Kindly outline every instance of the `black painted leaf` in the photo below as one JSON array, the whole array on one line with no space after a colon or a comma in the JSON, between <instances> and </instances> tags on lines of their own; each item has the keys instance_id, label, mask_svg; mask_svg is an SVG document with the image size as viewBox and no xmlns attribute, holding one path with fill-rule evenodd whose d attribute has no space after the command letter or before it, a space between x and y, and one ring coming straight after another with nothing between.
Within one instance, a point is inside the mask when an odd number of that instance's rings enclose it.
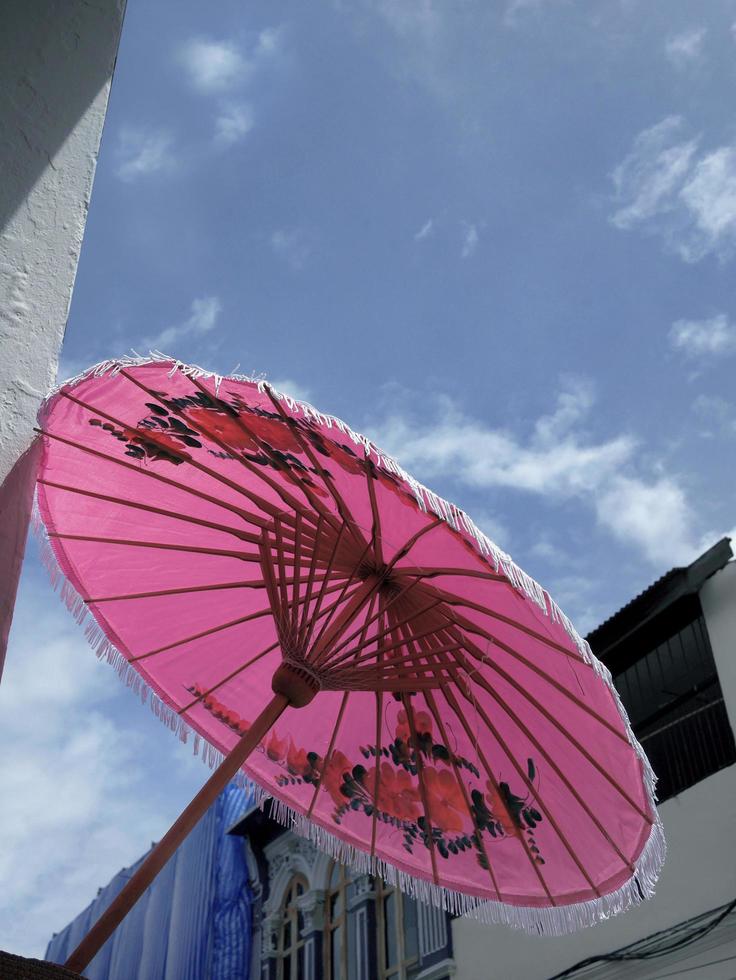
<instances>
[{"instance_id":1,"label":"black painted leaf","mask_svg":"<svg viewBox=\"0 0 736 980\"><path fill-rule=\"evenodd\" d=\"M533 760L530 757L527 761L528 774L530 781L533 781L535 777L535 772L536 772Z\"/></svg>"}]
</instances>

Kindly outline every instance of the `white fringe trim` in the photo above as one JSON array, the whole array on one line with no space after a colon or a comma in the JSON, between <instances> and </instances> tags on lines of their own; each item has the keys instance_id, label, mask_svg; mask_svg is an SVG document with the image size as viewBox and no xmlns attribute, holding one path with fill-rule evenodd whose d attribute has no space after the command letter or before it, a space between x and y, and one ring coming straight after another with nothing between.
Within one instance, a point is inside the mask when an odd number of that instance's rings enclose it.
<instances>
[{"instance_id":1,"label":"white fringe trim","mask_svg":"<svg viewBox=\"0 0 736 980\"><path fill-rule=\"evenodd\" d=\"M480 899L409 874L397 868L392 864L345 841L256 786L255 801L262 807L270 797L269 816L288 830L306 838L331 857L360 874L376 875L416 900L441 908L453 915L467 916L486 924L502 924L536 935L562 936L596 924L640 904L654 895L656 883L666 855L666 844L660 820L653 825L647 842L635 866L635 872L623 886L601 898L551 907L538 907L515 905L504 902Z\"/></svg>"},{"instance_id":2,"label":"white fringe trim","mask_svg":"<svg viewBox=\"0 0 736 980\"><path fill-rule=\"evenodd\" d=\"M385 469L403 479L412 489L421 508L436 514L456 529L463 529L474 538L481 554L519 590L538 605L555 622L560 623L576 645L583 659L608 687L625 728L630 743L640 761L647 798L655 821L631 879L614 893L595 900L552 908L525 908L476 899L407 874L343 841L273 797L272 815L279 822L312 841L335 858L363 873L375 873L417 899L439 906L454 914L469 915L487 923L502 923L536 933L560 935L591 925L629 908L654 894L654 887L665 858L666 842L656 803L656 778L645 752L635 736L627 714L608 668L596 658L587 642L549 594L474 524L470 517L414 479L397 462L337 417L323 414L309 404L278 391L262 378L237 374L222 376L153 350L146 358L136 354L101 362L52 389L38 414L41 418L50 399L63 387L73 386L89 378L118 374L124 368L163 362L171 363L170 376L178 372L190 377L214 378L216 394L225 379L255 384L261 392L268 389L277 400L284 400L291 413L300 413L329 428L333 426L359 444ZM116 670L119 677L183 743L193 738L193 751L212 769L224 759L223 754L202 737L154 693L120 651L109 640L59 566L44 527L36 499L33 510L32 527L40 543L41 558L55 590L61 585L60 596L79 625L88 620L84 633L99 660L104 658ZM235 778L239 785L248 788L261 803L271 795L241 773Z\"/></svg>"}]
</instances>

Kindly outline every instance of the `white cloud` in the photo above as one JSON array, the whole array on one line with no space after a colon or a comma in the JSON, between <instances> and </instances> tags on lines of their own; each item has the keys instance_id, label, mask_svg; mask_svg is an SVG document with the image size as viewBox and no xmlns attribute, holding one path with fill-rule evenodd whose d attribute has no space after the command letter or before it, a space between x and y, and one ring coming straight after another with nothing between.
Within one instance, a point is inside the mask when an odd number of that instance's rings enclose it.
<instances>
[{"instance_id":1,"label":"white cloud","mask_svg":"<svg viewBox=\"0 0 736 980\"><path fill-rule=\"evenodd\" d=\"M471 223L464 223L463 241L461 253L461 258L466 259L473 255L476 250L479 243L479 234L477 226Z\"/></svg>"},{"instance_id":2,"label":"white cloud","mask_svg":"<svg viewBox=\"0 0 736 980\"><path fill-rule=\"evenodd\" d=\"M117 156L120 161L115 172L118 178L126 182L131 182L137 179L154 173L171 169L174 164L171 135L163 130L143 130L131 127L122 127L118 139Z\"/></svg>"},{"instance_id":3,"label":"white cloud","mask_svg":"<svg viewBox=\"0 0 736 980\"><path fill-rule=\"evenodd\" d=\"M243 77L246 70L246 62L238 47L231 42L192 38L183 44L180 51L180 59L189 77L191 84L200 91L206 93L217 92L230 88Z\"/></svg>"},{"instance_id":4,"label":"white cloud","mask_svg":"<svg viewBox=\"0 0 736 980\"><path fill-rule=\"evenodd\" d=\"M697 156L701 138L683 138L683 120L677 116L670 116L636 136L631 152L612 173L617 207L610 220L620 230L631 230L640 227L646 232L660 235L668 248L690 263L698 262L711 253L724 260L731 255L736 244L736 145L726 145Z\"/></svg>"},{"instance_id":5,"label":"white cloud","mask_svg":"<svg viewBox=\"0 0 736 980\"><path fill-rule=\"evenodd\" d=\"M202 336L211 332L215 329L222 307L220 300L214 295L193 300L190 315L183 323L167 327L157 335L144 339L143 345L152 349L160 349L165 351L184 337L197 336Z\"/></svg>"},{"instance_id":6,"label":"white cloud","mask_svg":"<svg viewBox=\"0 0 736 980\"><path fill-rule=\"evenodd\" d=\"M582 427L594 402L591 385L579 380L567 379L552 413L539 418L526 441L509 431L493 428L464 414L450 398L436 400L437 417L431 422L417 422L404 414L393 413L380 424L380 444L422 480L448 479L472 489L508 488L540 495L557 504L578 500L591 508L599 526L634 548L655 564L672 563L694 556L693 529L695 518L683 490L674 476L642 474L642 462L637 453L638 443L628 434L620 434L599 442L588 437Z\"/></svg>"},{"instance_id":7,"label":"white cloud","mask_svg":"<svg viewBox=\"0 0 736 980\"><path fill-rule=\"evenodd\" d=\"M691 407L693 411L708 427L699 434L706 438L714 438L717 431L728 436L736 436L736 407L725 399L718 396L712 396L701 394L693 402Z\"/></svg>"},{"instance_id":8,"label":"white cloud","mask_svg":"<svg viewBox=\"0 0 736 980\"><path fill-rule=\"evenodd\" d=\"M270 245L274 253L289 264L294 270L301 270L308 260L313 250L313 242L311 236L302 229L293 228L291 229L277 229L270 235Z\"/></svg>"},{"instance_id":9,"label":"white cloud","mask_svg":"<svg viewBox=\"0 0 736 980\"><path fill-rule=\"evenodd\" d=\"M415 241L421 241L431 236L434 230L434 224L433 219L429 218L413 236Z\"/></svg>"},{"instance_id":10,"label":"white cloud","mask_svg":"<svg viewBox=\"0 0 736 980\"><path fill-rule=\"evenodd\" d=\"M215 121L215 142L219 145L225 147L233 145L245 137L253 127L254 121L253 112L249 105L231 103L222 107Z\"/></svg>"},{"instance_id":11,"label":"white cloud","mask_svg":"<svg viewBox=\"0 0 736 980\"><path fill-rule=\"evenodd\" d=\"M178 53L179 60L187 74L191 85L203 94L218 94L231 89L250 77L264 61L274 57L279 49L279 32L274 29L266 29L259 34L248 52L233 41L199 37L191 38L182 44Z\"/></svg>"},{"instance_id":12,"label":"white cloud","mask_svg":"<svg viewBox=\"0 0 736 980\"><path fill-rule=\"evenodd\" d=\"M0 694L0 784L3 788L0 815L0 947L25 955L42 956L48 939L91 901L97 892L122 866L136 860L176 815L177 807L205 779L184 748L156 723L122 728L114 719L118 698L126 713L144 710L118 682L112 670L96 661L68 614L45 584L29 591L22 582ZM174 797L169 804L147 781L149 761L160 747L159 772ZM160 741L152 747L145 729L153 728ZM181 757L187 767L180 770L175 758Z\"/></svg>"},{"instance_id":13,"label":"white cloud","mask_svg":"<svg viewBox=\"0 0 736 980\"><path fill-rule=\"evenodd\" d=\"M691 29L670 37L665 41L665 53L669 61L677 68L685 68L697 61L701 58L707 31L705 27Z\"/></svg>"},{"instance_id":14,"label":"white cloud","mask_svg":"<svg viewBox=\"0 0 736 980\"><path fill-rule=\"evenodd\" d=\"M669 333L670 344L676 349L691 357L701 358L736 353L736 324L732 323L725 314L718 314L708 319L700 320L678 320L672 326Z\"/></svg>"},{"instance_id":15,"label":"white cloud","mask_svg":"<svg viewBox=\"0 0 736 980\"><path fill-rule=\"evenodd\" d=\"M667 210L672 210L674 206L672 198L687 174L697 147L697 139L675 143L674 138L682 127L682 119L677 116L671 116L639 134L636 138L631 152L612 173L617 199L629 202L614 213L611 220L617 227L627 230Z\"/></svg>"}]
</instances>

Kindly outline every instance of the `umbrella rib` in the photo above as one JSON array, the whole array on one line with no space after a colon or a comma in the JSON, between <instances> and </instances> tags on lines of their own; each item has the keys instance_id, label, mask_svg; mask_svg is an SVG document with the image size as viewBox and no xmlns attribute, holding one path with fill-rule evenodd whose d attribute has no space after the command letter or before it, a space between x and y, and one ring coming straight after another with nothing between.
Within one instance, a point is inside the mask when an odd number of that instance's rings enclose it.
<instances>
[{"instance_id":1,"label":"umbrella rib","mask_svg":"<svg viewBox=\"0 0 736 980\"><path fill-rule=\"evenodd\" d=\"M630 744L626 734L617 728L566 687L519 652L498 638L494 638L492 642L494 646L502 650L518 662L523 664L539 676L591 717L626 744ZM487 662L478 651L474 652L472 646L466 644L467 651L475 658ZM503 669L495 666L498 671Z\"/></svg>"},{"instance_id":2,"label":"umbrella rib","mask_svg":"<svg viewBox=\"0 0 736 980\"><path fill-rule=\"evenodd\" d=\"M286 501L286 497L277 483L269 478L266 474L257 470L241 455L242 451L222 440L210 431L205 429L207 437L225 450L232 454L251 471L255 473L277 492ZM284 473L292 484L300 489L316 512L323 515L328 521L332 522L329 512L314 495L309 488L296 479L288 466L284 470L279 470ZM236 423L246 435L258 444L268 441L256 436L238 412L234 418ZM190 377L191 383L209 398L214 397L198 379ZM123 375L150 394L149 390L133 377L122 371ZM296 510L304 506L296 498L292 498L291 506ZM186 415L177 409L177 414L186 421ZM291 498L291 494L286 495Z\"/></svg>"},{"instance_id":3,"label":"umbrella rib","mask_svg":"<svg viewBox=\"0 0 736 980\"><path fill-rule=\"evenodd\" d=\"M564 774L554 760L546 751L541 744L526 726L504 705L499 697L492 694L491 690L482 685L494 699L497 703L502 704L503 709L540 753L588 816L604 838L611 846L617 855L633 874L635 871L635 867L631 860L625 855L615 841L577 791L574 786ZM650 825L652 820L648 818ZM473 679L477 680L473 674Z\"/></svg>"},{"instance_id":4,"label":"umbrella rib","mask_svg":"<svg viewBox=\"0 0 736 980\"><path fill-rule=\"evenodd\" d=\"M601 892L595 883L555 819L549 807L545 804L540 792L534 788L533 784L481 704L461 685L456 671L452 671L455 685L464 697L474 706L487 728L501 748L527 789L535 793L535 799L546 815L561 842L596 896L601 898ZM552 767L567 785L566 780L535 738L529 732L498 695L489 692L496 702L508 716L544 756ZM467 667L461 660L459 664L467 672ZM606 834L607 841L612 843ZM586 812L590 813L586 805Z\"/></svg>"},{"instance_id":5,"label":"umbrella rib","mask_svg":"<svg viewBox=\"0 0 736 980\"><path fill-rule=\"evenodd\" d=\"M300 516L297 512L294 545L295 549L294 572L294 577L292 585L292 603L290 615L293 633L298 634L299 609L301 564L302 555L301 522ZM284 583L286 586L286 578L284 575Z\"/></svg>"},{"instance_id":6,"label":"umbrella rib","mask_svg":"<svg viewBox=\"0 0 736 980\"><path fill-rule=\"evenodd\" d=\"M490 782L493 786L496 793L500 799L501 795L498 782L486 757L471 729L452 692L451 683L442 687L441 691L450 709L457 717L476 751ZM514 836L518 841L538 879L551 905L556 906L557 902L553 897L539 866L536 862L533 855L529 849L526 839L521 831L515 826Z\"/></svg>"},{"instance_id":7,"label":"umbrella rib","mask_svg":"<svg viewBox=\"0 0 736 980\"><path fill-rule=\"evenodd\" d=\"M440 597L451 607L460 605L496 619L521 631L549 647L581 663L585 663L579 653L575 653L564 646L546 637L542 634L525 626L517 621L483 605L445 591L436 586L429 584L426 587ZM458 625L481 632L482 628L468 620L463 616L462 621L458 620Z\"/></svg>"},{"instance_id":8,"label":"umbrella rib","mask_svg":"<svg viewBox=\"0 0 736 980\"><path fill-rule=\"evenodd\" d=\"M449 752L451 764L456 782L461 791L467 812L475 831L475 837L480 851L485 861L493 889L499 901L503 901L487 849L467 792L467 788L463 781L453 753L449 748L449 742L447 732L432 691L424 691L424 697L436 721L443 740Z\"/></svg>"},{"instance_id":9,"label":"umbrella rib","mask_svg":"<svg viewBox=\"0 0 736 980\"><path fill-rule=\"evenodd\" d=\"M252 658L244 664L242 664L227 676L197 697L191 702L177 711L178 715L183 715L195 705L251 666L279 646L279 641L277 640L264 650Z\"/></svg>"},{"instance_id":10,"label":"umbrella rib","mask_svg":"<svg viewBox=\"0 0 736 980\"><path fill-rule=\"evenodd\" d=\"M444 723L431 690L426 690L424 694L425 701L429 707L437 723L443 742L449 753L452 767L456 782L461 791L468 815L475 829L475 835L478 846L484 858L491 881L493 889L500 901L501 893L486 849L481 830L478 824L467 792L467 788L463 782L454 754L450 749L450 743ZM406 641L416 650L417 646L423 646L413 637L409 636ZM423 655L428 663L430 655L434 657L434 650L424 650Z\"/></svg>"},{"instance_id":11,"label":"umbrella rib","mask_svg":"<svg viewBox=\"0 0 736 980\"><path fill-rule=\"evenodd\" d=\"M288 593L285 581L286 575L286 570L284 560L283 545L283 541L278 521L275 521L274 547L271 551L275 550L279 574L278 586L281 599L281 606L285 619L288 615L290 608Z\"/></svg>"},{"instance_id":12,"label":"umbrella rib","mask_svg":"<svg viewBox=\"0 0 736 980\"><path fill-rule=\"evenodd\" d=\"M482 571L450 567L432 567L429 571L419 567L410 567L402 566L400 570L402 574L410 574L419 575L425 578L432 578L438 576L457 576L477 578L481 579L509 584L508 579L505 575Z\"/></svg>"},{"instance_id":13,"label":"umbrella rib","mask_svg":"<svg viewBox=\"0 0 736 980\"><path fill-rule=\"evenodd\" d=\"M179 545L162 542L136 541L127 539L106 538L102 536L73 534L49 531L47 537L52 538L100 543L104 544L178 551L196 554L205 554L220 557L230 557L246 561L258 561L259 557L254 553L240 552L223 549L214 549L195 546Z\"/></svg>"},{"instance_id":14,"label":"umbrella rib","mask_svg":"<svg viewBox=\"0 0 736 980\"><path fill-rule=\"evenodd\" d=\"M303 437L297 425L289 425L290 420L268 385L265 390L269 398L277 410L299 442L311 463L314 470L319 476L323 484L333 498L341 519L349 528L350 532L357 541L361 541L362 537L353 525L351 518L351 513L344 500L334 484L334 480L328 470L319 463L308 443Z\"/></svg>"},{"instance_id":15,"label":"umbrella rib","mask_svg":"<svg viewBox=\"0 0 736 980\"><path fill-rule=\"evenodd\" d=\"M425 833L429 840L429 846L433 880L435 885L439 885L439 877L437 869L434 835L430 812L419 740L417 734L410 694L402 694L402 700L407 714L412 742L414 746L414 756L416 763L418 780L424 813L426 829Z\"/></svg>"},{"instance_id":16,"label":"umbrella rib","mask_svg":"<svg viewBox=\"0 0 736 980\"><path fill-rule=\"evenodd\" d=\"M409 538L399 549L386 567L386 574L390 573L399 560L406 556L416 543L427 533L444 523L443 518L437 517L427 524Z\"/></svg>"},{"instance_id":17,"label":"umbrella rib","mask_svg":"<svg viewBox=\"0 0 736 980\"><path fill-rule=\"evenodd\" d=\"M320 665L324 658L320 655L325 651L329 650L332 637L327 633L327 640L323 639L329 626L332 615L323 623L318 634L314 640L310 654L310 660L315 665ZM364 580L363 584L368 592L348 615L346 610L345 622L340 622L340 629L332 628L335 639L345 627L353 620L367 600L379 587L379 583ZM369 541L351 571L346 583L345 588L353 581L358 573L367 552L370 548Z\"/></svg>"},{"instance_id":18,"label":"umbrella rib","mask_svg":"<svg viewBox=\"0 0 736 980\"><path fill-rule=\"evenodd\" d=\"M65 491L74 494L81 495L113 503L122 506L141 510L226 533L230 533L242 540L251 540L249 535L239 529L187 515L131 500L116 497L66 485L39 478L37 482L42 485ZM260 528L266 525L265 521L255 519L250 522Z\"/></svg>"},{"instance_id":19,"label":"umbrella rib","mask_svg":"<svg viewBox=\"0 0 736 980\"><path fill-rule=\"evenodd\" d=\"M557 729L619 793L639 815L651 824L653 822L651 816L644 811L606 770L590 754L580 742L531 694L502 668L486 657L465 638L461 644L471 655L505 679L510 685ZM479 674L471 671L476 682L493 696L492 686ZM449 629L449 636L455 636L454 630ZM630 745L627 738L626 743Z\"/></svg>"},{"instance_id":20,"label":"umbrella rib","mask_svg":"<svg viewBox=\"0 0 736 980\"><path fill-rule=\"evenodd\" d=\"M129 470L138 475L160 482L201 499L237 515L242 519L265 526L266 521L236 506L188 485L182 484L163 475L102 452L44 429L34 428L35 432L45 437L62 443L80 451ZM272 517L278 514L287 522L293 519L289 513L278 508L241 487L239 491L253 503Z\"/></svg>"},{"instance_id":21,"label":"umbrella rib","mask_svg":"<svg viewBox=\"0 0 736 980\"><path fill-rule=\"evenodd\" d=\"M381 538L381 527L380 512L378 506L375 489L373 472L374 468L374 464L366 456L365 463L365 470L373 521L372 528L372 541L376 564L380 568L383 564L383 554Z\"/></svg>"},{"instance_id":22,"label":"umbrella rib","mask_svg":"<svg viewBox=\"0 0 736 980\"><path fill-rule=\"evenodd\" d=\"M345 691L341 701L338 713L328 746L327 751L323 759L317 782L314 789L313 795L306 814L307 819L311 819L312 813L317 800L319 791L322 785L323 778L329 766L338 732L342 721L348 698L350 691Z\"/></svg>"},{"instance_id":23,"label":"umbrella rib","mask_svg":"<svg viewBox=\"0 0 736 980\"><path fill-rule=\"evenodd\" d=\"M192 466L217 482L227 486L244 496L271 516L282 509L270 503L259 495L194 459L188 451L177 447L175 451ZM285 495L278 486L256 467L249 464L242 456L233 457L239 459L248 470L258 476L276 491L287 506L295 510L300 509L304 510L303 505L289 494ZM61 395L92 414L104 417L113 424L125 429L135 428L98 408L72 395L67 390L61 390ZM151 430L135 430L137 437L144 439L148 437L151 442L156 442L156 434ZM121 375L127 378L157 401L159 397L121 370ZM177 409L174 413L185 419L184 414ZM307 509L305 516L311 516Z\"/></svg>"},{"instance_id":24,"label":"umbrella rib","mask_svg":"<svg viewBox=\"0 0 736 980\"><path fill-rule=\"evenodd\" d=\"M252 620L272 613L271 607L267 608L227 622L200 632L145 653L129 658L129 663L134 663L185 644L233 627Z\"/></svg>"},{"instance_id":25,"label":"umbrella rib","mask_svg":"<svg viewBox=\"0 0 736 980\"><path fill-rule=\"evenodd\" d=\"M147 598L155 598L201 592L244 588L265 588L265 579L253 579L233 582L175 588L153 591L106 596L85 598L84 602L90 604L127 600L135 600ZM294 579L287 579L287 582L292 583ZM333 591L340 587L335 585ZM300 581L307 581L303 577Z\"/></svg>"}]
</instances>

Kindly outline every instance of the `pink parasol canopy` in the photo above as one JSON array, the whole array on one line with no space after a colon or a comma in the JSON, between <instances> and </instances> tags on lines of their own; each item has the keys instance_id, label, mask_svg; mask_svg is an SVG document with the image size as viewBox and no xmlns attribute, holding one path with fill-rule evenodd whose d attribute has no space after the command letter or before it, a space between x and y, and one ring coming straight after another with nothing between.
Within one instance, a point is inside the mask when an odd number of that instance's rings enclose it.
<instances>
[{"instance_id":1,"label":"pink parasol canopy","mask_svg":"<svg viewBox=\"0 0 736 980\"><path fill-rule=\"evenodd\" d=\"M408 893L460 913L547 933L563 933L601 919L651 895L664 857L664 841L655 806L653 775L607 672L550 597L460 511L415 481L374 444L338 420L248 377L223 378L162 357L103 363L61 387L47 400L40 417L44 449L37 502L50 554L64 575L63 596L80 621L88 612L87 638L168 726L215 758L234 749L276 694L287 699L269 718L270 729L241 768L262 794L273 797L275 816L341 860L395 882Z\"/></svg>"}]
</instances>

